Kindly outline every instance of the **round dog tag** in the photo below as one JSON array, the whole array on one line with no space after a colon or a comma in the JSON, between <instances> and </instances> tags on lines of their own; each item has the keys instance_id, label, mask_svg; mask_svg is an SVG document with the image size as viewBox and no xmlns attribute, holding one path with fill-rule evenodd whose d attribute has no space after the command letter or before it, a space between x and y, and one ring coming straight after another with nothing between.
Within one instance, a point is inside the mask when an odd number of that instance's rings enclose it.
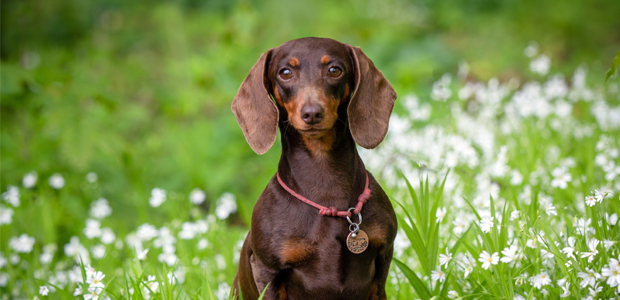
<instances>
[{"instance_id":1,"label":"round dog tag","mask_svg":"<svg viewBox=\"0 0 620 300\"><path fill-rule=\"evenodd\" d=\"M358 230L358 232L350 232L350 233L347 238L346 243L348 248L352 253L357 254L364 252L368 246L368 237L366 233L362 230Z\"/></svg>"}]
</instances>

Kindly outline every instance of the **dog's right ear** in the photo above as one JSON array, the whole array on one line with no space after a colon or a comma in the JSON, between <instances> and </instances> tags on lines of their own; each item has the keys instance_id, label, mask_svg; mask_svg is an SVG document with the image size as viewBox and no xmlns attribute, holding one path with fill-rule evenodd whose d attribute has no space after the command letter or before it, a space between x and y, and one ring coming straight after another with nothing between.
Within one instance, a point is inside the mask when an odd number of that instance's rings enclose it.
<instances>
[{"instance_id":1,"label":"dog's right ear","mask_svg":"<svg viewBox=\"0 0 620 300\"><path fill-rule=\"evenodd\" d=\"M231 108L241 128L246 140L252 149L258 154L263 154L269 150L275 141L277 133L278 121L279 117L277 108L269 94L268 67L271 59L272 49L267 52L263 53L241 85L232 103Z\"/></svg>"}]
</instances>

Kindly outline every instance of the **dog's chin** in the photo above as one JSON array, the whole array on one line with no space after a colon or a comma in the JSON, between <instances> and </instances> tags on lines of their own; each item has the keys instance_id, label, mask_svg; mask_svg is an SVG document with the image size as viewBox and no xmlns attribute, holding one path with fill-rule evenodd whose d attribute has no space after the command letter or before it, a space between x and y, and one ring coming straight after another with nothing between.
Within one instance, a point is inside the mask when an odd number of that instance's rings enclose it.
<instances>
[{"instance_id":1,"label":"dog's chin","mask_svg":"<svg viewBox=\"0 0 620 300\"><path fill-rule=\"evenodd\" d=\"M328 133L331 128L323 129L319 129L311 128L309 129L297 129L301 134L303 136L310 139L319 139L323 137Z\"/></svg>"}]
</instances>

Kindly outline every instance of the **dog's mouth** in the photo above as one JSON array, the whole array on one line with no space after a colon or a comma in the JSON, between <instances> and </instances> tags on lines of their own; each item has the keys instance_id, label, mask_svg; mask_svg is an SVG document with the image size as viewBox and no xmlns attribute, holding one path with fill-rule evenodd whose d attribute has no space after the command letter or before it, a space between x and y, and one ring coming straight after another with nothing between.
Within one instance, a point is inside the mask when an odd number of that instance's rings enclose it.
<instances>
[{"instance_id":1,"label":"dog's mouth","mask_svg":"<svg viewBox=\"0 0 620 300\"><path fill-rule=\"evenodd\" d=\"M298 129L299 132L303 135L310 138L314 138L315 139L320 138L326 134L329 130L331 128L311 128L313 127L306 129Z\"/></svg>"}]
</instances>

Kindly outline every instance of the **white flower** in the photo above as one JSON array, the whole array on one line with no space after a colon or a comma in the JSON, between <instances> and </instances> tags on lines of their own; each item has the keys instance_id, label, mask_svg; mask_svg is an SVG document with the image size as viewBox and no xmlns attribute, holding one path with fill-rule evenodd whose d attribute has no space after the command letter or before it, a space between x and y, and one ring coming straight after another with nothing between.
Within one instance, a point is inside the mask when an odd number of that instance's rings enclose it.
<instances>
[{"instance_id":1,"label":"white flower","mask_svg":"<svg viewBox=\"0 0 620 300\"><path fill-rule=\"evenodd\" d=\"M99 244L92 247L91 250L93 258L98 259L100 259L104 257L106 252L106 248L104 245L100 244Z\"/></svg>"},{"instance_id":2,"label":"white flower","mask_svg":"<svg viewBox=\"0 0 620 300\"><path fill-rule=\"evenodd\" d=\"M534 57L537 53L538 55L538 45L535 41L531 41L528 46L524 49L524 55L531 58L532 57Z\"/></svg>"},{"instance_id":3,"label":"white flower","mask_svg":"<svg viewBox=\"0 0 620 300\"><path fill-rule=\"evenodd\" d=\"M12 185L8 185L7 187L7 191L1 194L2 198L2 199L6 201L6 202L15 207L21 206L20 205L20 196L19 189L16 187Z\"/></svg>"},{"instance_id":4,"label":"white flower","mask_svg":"<svg viewBox=\"0 0 620 300\"><path fill-rule=\"evenodd\" d=\"M0 287L6 287L8 283L8 278L9 280L8 274L3 272L0 272Z\"/></svg>"},{"instance_id":5,"label":"white flower","mask_svg":"<svg viewBox=\"0 0 620 300\"><path fill-rule=\"evenodd\" d=\"M582 278L582 280L579 285L583 288L587 287L588 285L594 287L598 279L602 279L600 274L595 272L591 269L589 268L585 268L586 272L578 272L578 277Z\"/></svg>"},{"instance_id":6,"label":"white flower","mask_svg":"<svg viewBox=\"0 0 620 300\"><path fill-rule=\"evenodd\" d=\"M548 73L550 66L550 58L547 56L543 54L536 59L530 62L530 70L535 73L542 75L546 75Z\"/></svg>"},{"instance_id":7,"label":"white flower","mask_svg":"<svg viewBox=\"0 0 620 300\"><path fill-rule=\"evenodd\" d=\"M568 282L565 283L565 284L561 286L563 291L563 292L560 296L560 297L565 298L570 296L571 295L569 287L570 287L570 283Z\"/></svg>"},{"instance_id":8,"label":"white flower","mask_svg":"<svg viewBox=\"0 0 620 300\"><path fill-rule=\"evenodd\" d=\"M454 290L450 290L447 295L449 299L457 299L459 296L458 292L457 292Z\"/></svg>"},{"instance_id":9,"label":"white flower","mask_svg":"<svg viewBox=\"0 0 620 300\"><path fill-rule=\"evenodd\" d=\"M68 270L67 274L68 276L69 281L73 283L83 283L83 280L81 267L76 265L76 266L73 267L73 269Z\"/></svg>"},{"instance_id":10,"label":"white flower","mask_svg":"<svg viewBox=\"0 0 620 300\"><path fill-rule=\"evenodd\" d=\"M449 250L447 246L446 249L446 254L439 254L439 260L440 266L446 265L446 269L447 267L447 265L452 258L452 254L448 252L450 251Z\"/></svg>"},{"instance_id":11,"label":"white flower","mask_svg":"<svg viewBox=\"0 0 620 300\"><path fill-rule=\"evenodd\" d=\"M548 260L553 259L554 257L553 253L548 251L544 249L540 249L540 252L541 258Z\"/></svg>"},{"instance_id":12,"label":"white flower","mask_svg":"<svg viewBox=\"0 0 620 300\"><path fill-rule=\"evenodd\" d=\"M190 222L184 222L182 226L182 229L179 233L179 238L188 240L194 238L196 234L195 226L194 223Z\"/></svg>"},{"instance_id":13,"label":"white flower","mask_svg":"<svg viewBox=\"0 0 620 300\"><path fill-rule=\"evenodd\" d=\"M151 196L149 200L149 204L153 207L159 207L166 199L166 191L162 189L158 188L154 188L151 193Z\"/></svg>"},{"instance_id":14,"label":"white flower","mask_svg":"<svg viewBox=\"0 0 620 300\"><path fill-rule=\"evenodd\" d=\"M528 274L529 273L525 272L521 275L516 277L515 280L515 284L518 286L523 285L526 281L528 278Z\"/></svg>"},{"instance_id":15,"label":"white flower","mask_svg":"<svg viewBox=\"0 0 620 300\"><path fill-rule=\"evenodd\" d=\"M207 248L209 244L209 242L205 239L203 238L198 241L197 248L199 250L203 250ZM396 251L396 239L395 241L395 253ZM397 256L400 257L400 256L401 255ZM397 235L398 237L398 234Z\"/></svg>"},{"instance_id":16,"label":"white flower","mask_svg":"<svg viewBox=\"0 0 620 300\"><path fill-rule=\"evenodd\" d=\"M486 270L490 268L491 265L497 265L499 260L499 254L496 252L491 255L488 252L484 251L480 254L480 256L478 260L482 263L482 268Z\"/></svg>"},{"instance_id":17,"label":"white flower","mask_svg":"<svg viewBox=\"0 0 620 300\"><path fill-rule=\"evenodd\" d=\"M205 201L206 197L206 193L200 189L199 188L195 188L190 192L189 199L191 203L198 205L202 204Z\"/></svg>"},{"instance_id":18,"label":"white flower","mask_svg":"<svg viewBox=\"0 0 620 300\"><path fill-rule=\"evenodd\" d=\"M614 287L620 285L620 263L616 260L612 258L611 260L610 258L609 266L605 266L601 271L602 276L607 277L607 281L606 282L610 287Z\"/></svg>"},{"instance_id":19,"label":"white flower","mask_svg":"<svg viewBox=\"0 0 620 300\"><path fill-rule=\"evenodd\" d=\"M47 296L49 292L49 288L48 287L44 285L45 286L40 286L39 289L39 294L41 294L43 296Z\"/></svg>"},{"instance_id":20,"label":"white flower","mask_svg":"<svg viewBox=\"0 0 620 300\"><path fill-rule=\"evenodd\" d=\"M463 255L460 262L460 266L464 269L464 278L467 278L470 273L472 272L474 267L475 267L476 263L475 259L469 255Z\"/></svg>"},{"instance_id":21,"label":"white flower","mask_svg":"<svg viewBox=\"0 0 620 300\"><path fill-rule=\"evenodd\" d=\"M146 285L148 288L150 292L156 293L159 285L155 276L153 275L149 275L147 279Z\"/></svg>"},{"instance_id":22,"label":"white flower","mask_svg":"<svg viewBox=\"0 0 620 300\"><path fill-rule=\"evenodd\" d=\"M508 263L519 260L519 256L517 254L518 249L517 245L514 244L509 247L504 248L501 253L505 256L500 259L501 262Z\"/></svg>"},{"instance_id":23,"label":"white flower","mask_svg":"<svg viewBox=\"0 0 620 300\"><path fill-rule=\"evenodd\" d=\"M489 233L494 225L493 220L495 218L491 217L483 217L480 221L479 225L481 230L485 233Z\"/></svg>"},{"instance_id":24,"label":"white flower","mask_svg":"<svg viewBox=\"0 0 620 300\"><path fill-rule=\"evenodd\" d=\"M175 247L170 245L165 245L167 246L162 247L163 252L162 253L158 255L158 260L161 262L165 262L168 266L172 266L176 263L177 259L177 257L175 253Z\"/></svg>"},{"instance_id":25,"label":"white flower","mask_svg":"<svg viewBox=\"0 0 620 300\"><path fill-rule=\"evenodd\" d=\"M224 270L226 267L226 261L223 255L222 254L218 254L214 256L214 259L216 263L217 268L221 270Z\"/></svg>"},{"instance_id":26,"label":"white flower","mask_svg":"<svg viewBox=\"0 0 620 300\"><path fill-rule=\"evenodd\" d=\"M438 208L436 212L436 216L437 222L441 222L445 216L447 212L447 208L445 207L440 207L442 208Z\"/></svg>"},{"instance_id":27,"label":"white flower","mask_svg":"<svg viewBox=\"0 0 620 300\"><path fill-rule=\"evenodd\" d=\"M142 260L146 259L147 253L149 252L149 248L145 249L139 253L137 255L137 259L141 261L144 261Z\"/></svg>"},{"instance_id":28,"label":"white flower","mask_svg":"<svg viewBox=\"0 0 620 300\"><path fill-rule=\"evenodd\" d=\"M519 218L520 214L520 211L516 210L514 210L511 212L510 219L512 221L516 219Z\"/></svg>"},{"instance_id":29,"label":"white flower","mask_svg":"<svg viewBox=\"0 0 620 300\"><path fill-rule=\"evenodd\" d=\"M153 245L158 248L166 246L173 246L176 242L176 238L171 234L170 229L164 226L160 228L159 232L159 236L153 241Z\"/></svg>"},{"instance_id":30,"label":"white flower","mask_svg":"<svg viewBox=\"0 0 620 300\"><path fill-rule=\"evenodd\" d=\"M176 284L176 280L177 281L174 273L172 272L168 272L167 275L169 284L174 285L172 284Z\"/></svg>"},{"instance_id":31,"label":"white flower","mask_svg":"<svg viewBox=\"0 0 620 300\"><path fill-rule=\"evenodd\" d=\"M48 180L48 184L53 188L58 190L64 187L65 183L65 180L62 175L58 173L54 173Z\"/></svg>"},{"instance_id":32,"label":"white flower","mask_svg":"<svg viewBox=\"0 0 620 300\"><path fill-rule=\"evenodd\" d=\"M565 169L561 167L557 167L559 168L555 168L552 172L552 176L555 178L551 181L551 186L555 188L566 189L567 187L567 183L571 181L572 181L572 177L570 173L567 173Z\"/></svg>"},{"instance_id":33,"label":"white flower","mask_svg":"<svg viewBox=\"0 0 620 300\"><path fill-rule=\"evenodd\" d=\"M19 255L17 254L11 254L9 258L10 261L12 265L17 265L20 261L21 259Z\"/></svg>"},{"instance_id":34,"label":"white flower","mask_svg":"<svg viewBox=\"0 0 620 300\"><path fill-rule=\"evenodd\" d=\"M532 286L538 289L542 289L542 286L549 285L551 282L551 278L544 272L542 272L542 273L532 277L529 279Z\"/></svg>"},{"instance_id":35,"label":"white flower","mask_svg":"<svg viewBox=\"0 0 620 300\"><path fill-rule=\"evenodd\" d=\"M590 251L581 253L581 258L588 258L588 262L591 263L594 258L598 253L597 247L600 241L594 238L593 238L589 240L587 244Z\"/></svg>"},{"instance_id":36,"label":"white flower","mask_svg":"<svg viewBox=\"0 0 620 300\"><path fill-rule=\"evenodd\" d=\"M455 227L453 228L453 232L455 235L459 235L463 233L467 224L465 220L459 217L456 217L454 221L452 222Z\"/></svg>"},{"instance_id":37,"label":"white flower","mask_svg":"<svg viewBox=\"0 0 620 300\"><path fill-rule=\"evenodd\" d=\"M148 241L152 239L158 235L158 233L157 229L153 225L146 223L145 223L138 227L138 228L136 232L136 235L139 240L144 241Z\"/></svg>"},{"instance_id":38,"label":"white flower","mask_svg":"<svg viewBox=\"0 0 620 300\"><path fill-rule=\"evenodd\" d=\"M83 291L79 286L75 288L73 295L75 297L79 296L83 294Z\"/></svg>"},{"instance_id":39,"label":"white flower","mask_svg":"<svg viewBox=\"0 0 620 300\"><path fill-rule=\"evenodd\" d=\"M579 218L576 223L573 224L575 228L577 233L581 235L585 235L586 232L590 232L594 230L589 226L591 223L591 218L589 218L586 220L582 218Z\"/></svg>"},{"instance_id":40,"label":"white flower","mask_svg":"<svg viewBox=\"0 0 620 300\"><path fill-rule=\"evenodd\" d=\"M431 271L431 278L434 284L435 283L438 281L442 283L444 282L446 278L446 274L442 271L441 272L441 268L439 268L436 270Z\"/></svg>"},{"instance_id":41,"label":"white flower","mask_svg":"<svg viewBox=\"0 0 620 300\"><path fill-rule=\"evenodd\" d=\"M602 191L598 189L595 189L594 193L594 197L595 197L597 202L602 202L603 199L608 197L611 198L613 197L613 192L609 191Z\"/></svg>"},{"instance_id":42,"label":"white flower","mask_svg":"<svg viewBox=\"0 0 620 300\"><path fill-rule=\"evenodd\" d=\"M523 177L521 173L518 170L514 169L516 170L512 170L510 174L510 184L514 186L520 185L523 181Z\"/></svg>"},{"instance_id":43,"label":"white flower","mask_svg":"<svg viewBox=\"0 0 620 300\"><path fill-rule=\"evenodd\" d=\"M568 246L563 248L561 251L569 258L571 258L575 259L574 253L575 251L575 242L576 242L574 237L569 237L568 240Z\"/></svg>"},{"instance_id":44,"label":"white flower","mask_svg":"<svg viewBox=\"0 0 620 300\"><path fill-rule=\"evenodd\" d=\"M97 182L98 178L98 177L97 173L93 172L90 172L86 174L86 179L89 183L93 183Z\"/></svg>"},{"instance_id":45,"label":"white flower","mask_svg":"<svg viewBox=\"0 0 620 300\"><path fill-rule=\"evenodd\" d=\"M84 268L86 275L87 278L92 278L94 274L96 271L90 264L86 264L85 266L84 264Z\"/></svg>"},{"instance_id":46,"label":"white flower","mask_svg":"<svg viewBox=\"0 0 620 300\"><path fill-rule=\"evenodd\" d=\"M102 243L107 245L112 243L115 241L116 237L112 229L107 227L101 229L101 234L100 238Z\"/></svg>"},{"instance_id":47,"label":"white flower","mask_svg":"<svg viewBox=\"0 0 620 300\"><path fill-rule=\"evenodd\" d=\"M604 239L603 242L603 244L606 250L609 250L616 242L617 241L613 241L606 239Z\"/></svg>"},{"instance_id":48,"label":"white flower","mask_svg":"<svg viewBox=\"0 0 620 300\"><path fill-rule=\"evenodd\" d=\"M216 216L220 219L226 219L232 213L236 212L237 208L236 199L234 195L227 192L222 194L222 196L217 200L217 204L215 212Z\"/></svg>"},{"instance_id":49,"label":"white flower","mask_svg":"<svg viewBox=\"0 0 620 300\"><path fill-rule=\"evenodd\" d=\"M9 241L9 247L13 249L15 252L22 253L30 253L32 250L35 243L35 238L31 237L24 233L21 236L17 237L11 237Z\"/></svg>"},{"instance_id":50,"label":"white flower","mask_svg":"<svg viewBox=\"0 0 620 300\"><path fill-rule=\"evenodd\" d=\"M86 221L86 226L84 230L84 233L87 238L90 239L101 236L102 232L100 226L101 223L98 220L88 219Z\"/></svg>"},{"instance_id":51,"label":"white flower","mask_svg":"<svg viewBox=\"0 0 620 300\"><path fill-rule=\"evenodd\" d=\"M218 285L218 289L215 292L216 297L220 300L224 300L229 298L228 297L230 293L230 287L226 282L222 282Z\"/></svg>"},{"instance_id":52,"label":"white flower","mask_svg":"<svg viewBox=\"0 0 620 300\"><path fill-rule=\"evenodd\" d=\"M544 209L546 214L549 215L557 215L556 208L551 202L546 202L545 204L544 202L543 209Z\"/></svg>"},{"instance_id":53,"label":"white flower","mask_svg":"<svg viewBox=\"0 0 620 300\"><path fill-rule=\"evenodd\" d=\"M79 254L84 248L80 243L78 237L74 236L72 236L69 243L64 246L64 249L65 255L72 257Z\"/></svg>"},{"instance_id":54,"label":"white flower","mask_svg":"<svg viewBox=\"0 0 620 300\"><path fill-rule=\"evenodd\" d=\"M12 222L12 218L14 211L10 207L6 207L0 206L0 225L11 224Z\"/></svg>"},{"instance_id":55,"label":"white flower","mask_svg":"<svg viewBox=\"0 0 620 300\"><path fill-rule=\"evenodd\" d=\"M590 207L594 206L597 202L595 197L590 195L585 197L585 201L586 205L590 206Z\"/></svg>"},{"instance_id":56,"label":"white flower","mask_svg":"<svg viewBox=\"0 0 620 300\"><path fill-rule=\"evenodd\" d=\"M100 271L96 271L92 273L92 276L89 276L86 281L87 285L88 283L91 288L94 287L104 288L104 285L102 281L104 277L105 279L105 274L104 274ZM90 287L89 290L90 292Z\"/></svg>"},{"instance_id":57,"label":"white flower","mask_svg":"<svg viewBox=\"0 0 620 300\"><path fill-rule=\"evenodd\" d=\"M90 216L97 219L101 219L106 217L110 215L112 212L112 210L108 203L108 200L104 198L99 198L98 200L94 201L91 203L90 212Z\"/></svg>"},{"instance_id":58,"label":"white flower","mask_svg":"<svg viewBox=\"0 0 620 300\"><path fill-rule=\"evenodd\" d=\"M595 283L597 284L593 287L589 288L590 294L593 297L597 295L598 293L602 291L602 285L601 287L599 283Z\"/></svg>"},{"instance_id":59,"label":"white flower","mask_svg":"<svg viewBox=\"0 0 620 300\"><path fill-rule=\"evenodd\" d=\"M451 82L451 78L450 74L444 74L438 81L434 83L432 88L431 97L433 100L440 101L445 101L452 96L452 92L449 87L449 86Z\"/></svg>"},{"instance_id":60,"label":"white flower","mask_svg":"<svg viewBox=\"0 0 620 300\"><path fill-rule=\"evenodd\" d=\"M29 189L34 187L36 184L38 177L37 173L33 171L24 175L23 179L22 180L22 184L24 187Z\"/></svg>"},{"instance_id":61,"label":"white flower","mask_svg":"<svg viewBox=\"0 0 620 300\"><path fill-rule=\"evenodd\" d=\"M100 295L102 291L102 288L100 287L89 287L88 289L88 293L83 295L84 300L98 300Z\"/></svg>"},{"instance_id":62,"label":"white flower","mask_svg":"<svg viewBox=\"0 0 620 300\"><path fill-rule=\"evenodd\" d=\"M608 215L606 214L608 224L612 226L615 226L617 224L618 220L618 215L616 213L612 213L614 214Z\"/></svg>"}]
</instances>

